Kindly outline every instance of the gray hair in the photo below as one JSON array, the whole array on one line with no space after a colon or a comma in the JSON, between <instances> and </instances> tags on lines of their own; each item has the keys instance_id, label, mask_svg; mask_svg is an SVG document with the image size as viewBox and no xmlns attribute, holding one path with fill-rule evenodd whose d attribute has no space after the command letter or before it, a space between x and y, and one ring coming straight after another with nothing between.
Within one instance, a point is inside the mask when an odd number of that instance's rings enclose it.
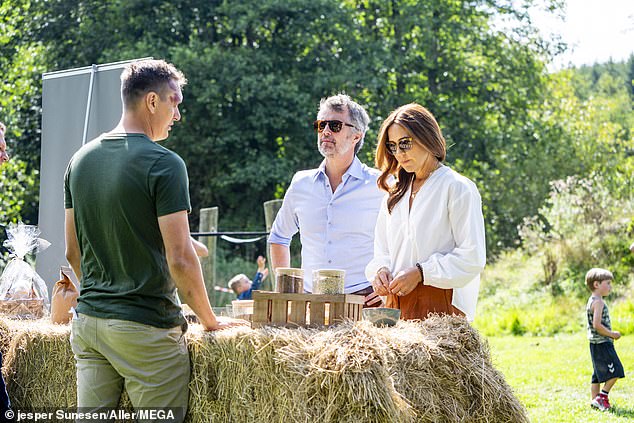
<instances>
[{"instance_id":1,"label":"gray hair","mask_svg":"<svg viewBox=\"0 0 634 423\"><path fill-rule=\"evenodd\" d=\"M351 122L350 122L361 135L359 142L355 146L355 156L364 144L364 138L367 131L370 120L369 115L363 107L351 99L347 94L339 93L339 94L325 98L321 98L318 115L323 112L321 111L330 110L338 112L342 112L347 109Z\"/></svg>"}]
</instances>

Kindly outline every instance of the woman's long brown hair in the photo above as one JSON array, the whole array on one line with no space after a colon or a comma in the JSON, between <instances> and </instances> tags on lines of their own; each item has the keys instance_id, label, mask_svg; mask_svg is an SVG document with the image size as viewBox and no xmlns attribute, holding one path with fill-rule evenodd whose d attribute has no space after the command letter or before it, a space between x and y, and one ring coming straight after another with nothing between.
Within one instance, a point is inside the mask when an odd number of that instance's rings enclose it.
<instances>
[{"instance_id":1,"label":"woman's long brown hair","mask_svg":"<svg viewBox=\"0 0 634 423\"><path fill-rule=\"evenodd\" d=\"M446 154L446 143L439 126L434 117L427 109L416 103L411 103L402 106L393 111L385 120L380 129L376 154L375 164L382 172L377 181L379 188L389 193L387 204L389 214L402 198L415 177L415 173L409 173L399 165L395 156L389 153L386 146L388 139L388 129L394 124L400 125L407 131L414 141L418 143L435 157L440 162L444 161ZM398 179L393 186L388 185L387 181L392 174Z\"/></svg>"}]
</instances>

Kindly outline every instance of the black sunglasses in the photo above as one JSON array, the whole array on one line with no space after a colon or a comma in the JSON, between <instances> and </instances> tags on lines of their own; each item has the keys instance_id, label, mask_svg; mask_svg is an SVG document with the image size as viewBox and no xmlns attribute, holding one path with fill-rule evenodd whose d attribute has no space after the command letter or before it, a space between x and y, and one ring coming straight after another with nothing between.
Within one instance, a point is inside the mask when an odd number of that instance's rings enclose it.
<instances>
[{"instance_id":1,"label":"black sunglasses","mask_svg":"<svg viewBox=\"0 0 634 423\"><path fill-rule=\"evenodd\" d=\"M400 148L400 152L406 152L411 149L413 145L413 141L411 137L404 137L398 140L398 145L396 142L388 141L386 143L386 147L389 153L395 156Z\"/></svg>"},{"instance_id":2,"label":"black sunglasses","mask_svg":"<svg viewBox=\"0 0 634 423\"><path fill-rule=\"evenodd\" d=\"M325 129L327 125L334 134L340 132L344 124L345 125L350 127L357 128L353 125L337 120L315 120L313 123L314 131L315 129L318 133L322 133Z\"/></svg>"}]
</instances>

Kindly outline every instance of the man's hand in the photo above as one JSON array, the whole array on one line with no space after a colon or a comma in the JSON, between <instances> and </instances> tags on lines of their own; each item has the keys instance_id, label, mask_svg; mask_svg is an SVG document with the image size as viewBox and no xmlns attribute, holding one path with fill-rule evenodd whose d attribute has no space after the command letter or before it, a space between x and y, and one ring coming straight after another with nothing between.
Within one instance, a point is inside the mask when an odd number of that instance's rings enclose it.
<instances>
[{"instance_id":1,"label":"man's hand","mask_svg":"<svg viewBox=\"0 0 634 423\"><path fill-rule=\"evenodd\" d=\"M382 299L378 293L377 292L373 292L364 297L365 301L364 306L367 307L379 307L383 305L383 303Z\"/></svg>"},{"instance_id":2,"label":"man's hand","mask_svg":"<svg viewBox=\"0 0 634 423\"><path fill-rule=\"evenodd\" d=\"M250 323L248 321L240 319L235 319L227 317L221 316L216 316L216 324L214 325L205 327L205 331L216 331L238 326L250 326Z\"/></svg>"}]
</instances>

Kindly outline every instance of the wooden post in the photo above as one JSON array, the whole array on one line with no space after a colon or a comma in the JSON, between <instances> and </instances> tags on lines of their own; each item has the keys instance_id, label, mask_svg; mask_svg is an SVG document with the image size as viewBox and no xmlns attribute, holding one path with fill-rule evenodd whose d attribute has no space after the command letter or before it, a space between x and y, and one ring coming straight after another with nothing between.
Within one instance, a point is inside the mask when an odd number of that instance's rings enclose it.
<instances>
[{"instance_id":1,"label":"wooden post","mask_svg":"<svg viewBox=\"0 0 634 423\"><path fill-rule=\"evenodd\" d=\"M209 251L209 255L200 259L208 295L211 303L213 306L215 304L214 300L216 296L214 288L216 280L216 249L217 237L213 236L203 236L198 240L207 246ZM217 232L218 224L218 207L212 207L210 208L204 208L200 209L199 232Z\"/></svg>"},{"instance_id":2,"label":"wooden post","mask_svg":"<svg viewBox=\"0 0 634 423\"><path fill-rule=\"evenodd\" d=\"M266 232L270 232L273 223L278 212L282 205L283 201L284 200L278 199L274 200L267 201L263 204L265 217ZM264 290L273 291L275 288L275 275L271 265L270 254L270 246L267 241L266 251L267 255L267 260L269 271L269 276L263 284L261 289Z\"/></svg>"}]
</instances>

